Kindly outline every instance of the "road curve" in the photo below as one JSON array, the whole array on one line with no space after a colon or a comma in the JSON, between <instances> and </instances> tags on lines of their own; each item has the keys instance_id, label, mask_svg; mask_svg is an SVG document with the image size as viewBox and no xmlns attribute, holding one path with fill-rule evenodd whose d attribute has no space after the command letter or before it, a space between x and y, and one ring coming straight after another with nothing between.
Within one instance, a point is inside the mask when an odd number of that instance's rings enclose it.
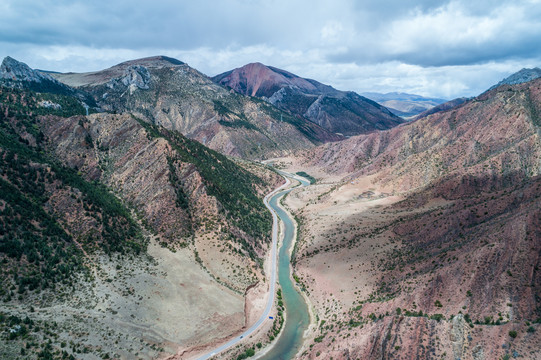
<instances>
[{"instance_id":1,"label":"road curve","mask_svg":"<svg viewBox=\"0 0 541 360\"><path fill-rule=\"evenodd\" d=\"M198 357L197 360L205 360L235 345L252 334L256 330L266 321L272 321L269 317L273 304L274 300L276 284L277 264L277 250L279 222L278 217L276 213L269 204L269 199L278 192L289 186L291 183L290 177L300 181L302 186L305 186L303 182L299 179L306 180L300 176L280 171L280 173L287 182L275 189L264 198L264 204L271 213L273 218L272 238L271 257L271 267L269 297L265 309L263 313L256 323L242 333L236 336L224 344L212 350L205 354Z\"/></svg>"}]
</instances>

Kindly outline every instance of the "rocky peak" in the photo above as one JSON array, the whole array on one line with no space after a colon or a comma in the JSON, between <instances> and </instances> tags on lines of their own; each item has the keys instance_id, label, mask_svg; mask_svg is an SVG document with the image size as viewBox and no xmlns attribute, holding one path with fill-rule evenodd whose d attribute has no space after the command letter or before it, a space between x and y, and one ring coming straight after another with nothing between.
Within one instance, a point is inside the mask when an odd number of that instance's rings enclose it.
<instances>
[{"instance_id":1,"label":"rocky peak","mask_svg":"<svg viewBox=\"0 0 541 360\"><path fill-rule=\"evenodd\" d=\"M45 80L56 82L56 81L48 75L32 69L26 64L8 56L4 58L4 59L0 67L0 79L15 81L41 82Z\"/></svg>"},{"instance_id":2,"label":"rocky peak","mask_svg":"<svg viewBox=\"0 0 541 360\"><path fill-rule=\"evenodd\" d=\"M531 69L525 68L519 71L504 79L497 84L491 87L489 91L502 85L512 85L524 83L534 80L541 77L541 69L536 67Z\"/></svg>"}]
</instances>

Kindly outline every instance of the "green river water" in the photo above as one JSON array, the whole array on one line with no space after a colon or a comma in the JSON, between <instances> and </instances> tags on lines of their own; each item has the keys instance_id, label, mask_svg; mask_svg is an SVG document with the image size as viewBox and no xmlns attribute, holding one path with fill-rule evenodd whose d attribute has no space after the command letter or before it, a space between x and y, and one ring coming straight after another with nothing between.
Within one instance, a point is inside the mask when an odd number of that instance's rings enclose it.
<instances>
[{"instance_id":1,"label":"green river water","mask_svg":"<svg viewBox=\"0 0 541 360\"><path fill-rule=\"evenodd\" d=\"M269 205L274 209L284 225L284 236L283 243L279 250L278 259L278 278L282 291L282 296L285 307L286 318L282 330L278 336L278 340L271 350L260 359L269 360L286 360L293 359L295 355L299 350L303 342L303 334L310 322L310 317L307 304L293 283L290 273L291 269L290 262L289 249L294 241L294 221L277 205L280 197L292 190L290 189L278 193L270 199ZM309 185L309 183L303 181L303 185Z\"/></svg>"}]
</instances>

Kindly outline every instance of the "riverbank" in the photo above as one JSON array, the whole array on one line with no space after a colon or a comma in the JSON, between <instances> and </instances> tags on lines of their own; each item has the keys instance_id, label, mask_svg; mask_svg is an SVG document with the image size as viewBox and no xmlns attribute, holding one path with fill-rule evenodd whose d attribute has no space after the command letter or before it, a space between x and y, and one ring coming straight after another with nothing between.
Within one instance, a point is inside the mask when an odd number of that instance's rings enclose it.
<instances>
[{"instance_id":1,"label":"riverbank","mask_svg":"<svg viewBox=\"0 0 541 360\"><path fill-rule=\"evenodd\" d=\"M271 313L276 317L275 312L274 301L276 289L277 271L278 260L277 259L280 223L277 215L274 210L268 203L278 194L290 191L291 181L284 175L285 182L280 186L265 196L264 203L273 216L272 243L264 263L265 273L269 275L266 277L267 291L265 295L266 301L266 305L263 312L257 317L250 313L256 308L260 307L257 302L261 303L261 298L251 300L255 294L250 292L246 294L245 314L246 318L246 325L239 331L225 339L213 343L216 345L223 344L218 346L206 346L204 351L201 348L197 355L193 354L188 357L200 360L207 359L214 357L230 357L245 348L255 348L255 345L259 338L262 342L273 322L269 317ZM261 295L261 286L257 286L253 290ZM250 319L257 319L254 323L250 324Z\"/></svg>"}]
</instances>

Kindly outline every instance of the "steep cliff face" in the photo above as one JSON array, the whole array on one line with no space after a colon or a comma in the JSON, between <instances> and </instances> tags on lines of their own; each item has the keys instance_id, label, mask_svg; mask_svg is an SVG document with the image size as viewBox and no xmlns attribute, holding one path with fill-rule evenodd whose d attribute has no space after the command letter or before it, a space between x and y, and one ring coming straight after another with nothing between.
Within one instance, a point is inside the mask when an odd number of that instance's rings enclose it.
<instances>
[{"instance_id":1,"label":"steep cliff face","mask_svg":"<svg viewBox=\"0 0 541 360\"><path fill-rule=\"evenodd\" d=\"M103 109L118 112L129 111L135 113L147 122L180 132L188 137L225 154L246 158L257 158L274 156L287 153L293 150L306 149L326 141L333 141L342 138L305 119L296 118L275 108L269 104L232 93L215 84L204 75L180 61L161 56L130 61L102 71L83 74L51 74L57 79L92 94Z\"/></svg>"},{"instance_id":2,"label":"steep cliff face","mask_svg":"<svg viewBox=\"0 0 541 360\"><path fill-rule=\"evenodd\" d=\"M300 118L304 118L332 132L350 136L377 130L387 129L400 124L403 120L394 115L382 106L353 92L344 92L310 79L305 79L283 70L257 63L253 63L216 76L211 79L217 83L232 89L241 94L263 98L277 107L287 111Z\"/></svg>"}]
</instances>

